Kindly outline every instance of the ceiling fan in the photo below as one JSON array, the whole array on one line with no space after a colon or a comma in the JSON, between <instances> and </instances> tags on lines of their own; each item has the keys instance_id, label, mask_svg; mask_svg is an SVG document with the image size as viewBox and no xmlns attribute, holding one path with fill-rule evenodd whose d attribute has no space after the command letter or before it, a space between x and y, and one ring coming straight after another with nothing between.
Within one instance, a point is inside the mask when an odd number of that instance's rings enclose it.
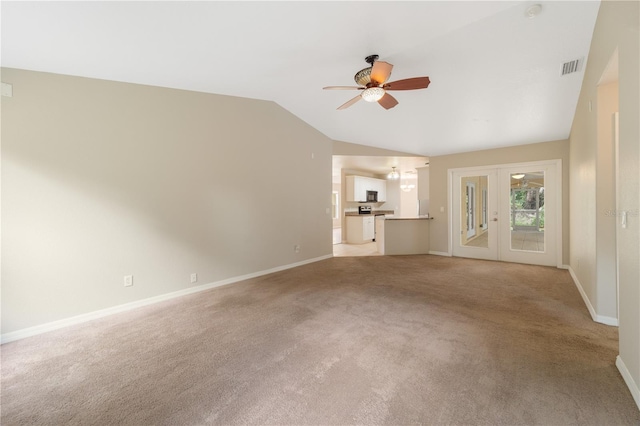
<instances>
[{"instance_id":1,"label":"ceiling fan","mask_svg":"<svg viewBox=\"0 0 640 426\"><path fill-rule=\"evenodd\" d=\"M526 174L522 173L514 174L511 175L511 183L512 188L527 188L531 186L540 188L544 188L544 174L535 172L531 172ZM538 181L542 180L542 182Z\"/></svg>"},{"instance_id":2,"label":"ceiling fan","mask_svg":"<svg viewBox=\"0 0 640 426\"><path fill-rule=\"evenodd\" d=\"M337 108L339 110L345 109L354 104L361 99L370 102L378 102L383 108L388 109L395 107L399 102L391 95L386 91L393 90L405 90L426 89L430 83L429 77L419 77L404 79L392 82L386 82L390 77L393 65L389 63L381 61L377 61L379 55L369 55L364 60L371 65L361 70L355 74L354 79L359 86L332 86L324 87L325 90L361 90L362 93Z\"/></svg>"},{"instance_id":3,"label":"ceiling fan","mask_svg":"<svg viewBox=\"0 0 640 426\"><path fill-rule=\"evenodd\" d=\"M538 188L542 189L544 188L544 184L529 180L525 179L523 179L512 183L511 187L514 188L520 188L518 189L526 188L533 189Z\"/></svg>"}]
</instances>

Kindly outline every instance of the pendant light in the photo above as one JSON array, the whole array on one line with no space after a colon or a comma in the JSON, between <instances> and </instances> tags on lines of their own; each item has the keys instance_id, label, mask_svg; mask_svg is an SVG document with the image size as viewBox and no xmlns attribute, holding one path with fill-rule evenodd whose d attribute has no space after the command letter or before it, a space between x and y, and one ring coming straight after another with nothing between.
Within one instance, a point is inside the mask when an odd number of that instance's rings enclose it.
<instances>
[{"instance_id":1,"label":"pendant light","mask_svg":"<svg viewBox=\"0 0 640 426\"><path fill-rule=\"evenodd\" d=\"M401 184L400 186L401 190L405 192L409 192L413 189L415 188L415 184L407 184L407 182L404 183L406 184Z\"/></svg>"},{"instance_id":2,"label":"pendant light","mask_svg":"<svg viewBox=\"0 0 640 426\"><path fill-rule=\"evenodd\" d=\"M389 173L387 177L389 181L390 180L397 180L401 177L400 176L399 172L396 171L396 167L392 167L392 172Z\"/></svg>"}]
</instances>

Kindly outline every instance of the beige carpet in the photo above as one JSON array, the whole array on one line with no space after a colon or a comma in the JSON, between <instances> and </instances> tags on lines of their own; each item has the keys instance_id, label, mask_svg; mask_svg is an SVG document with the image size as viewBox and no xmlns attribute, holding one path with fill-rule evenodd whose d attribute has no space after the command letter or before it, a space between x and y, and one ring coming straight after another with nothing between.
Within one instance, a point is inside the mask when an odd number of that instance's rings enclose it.
<instances>
[{"instance_id":1,"label":"beige carpet","mask_svg":"<svg viewBox=\"0 0 640 426\"><path fill-rule=\"evenodd\" d=\"M80 325L2 346L2 425L107 425L292 424L627 425L640 424L640 414L614 364L617 353L617 329L593 323L567 272L552 268L428 256L335 258Z\"/></svg>"}]
</instances>

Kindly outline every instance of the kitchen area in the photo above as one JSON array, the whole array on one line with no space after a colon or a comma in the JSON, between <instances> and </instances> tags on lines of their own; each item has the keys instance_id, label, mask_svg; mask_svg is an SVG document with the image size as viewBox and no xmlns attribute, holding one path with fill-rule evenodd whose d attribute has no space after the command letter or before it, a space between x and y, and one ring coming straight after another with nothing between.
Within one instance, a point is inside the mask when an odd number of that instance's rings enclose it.
<instances>
[{"instance_id":1,"label":"kitchen area","mask_svg":"<svg viewBox=\"0 0 640 426\"><path fill-rule=\"evenodd\" d=\"M417 254L426 254L429 250L429 224L430 218L428 212L428 159L421 157L370 158L357 164L334 155L333 203L334 207L334 256L367 256Z\"/></svg>"}]
</instances>

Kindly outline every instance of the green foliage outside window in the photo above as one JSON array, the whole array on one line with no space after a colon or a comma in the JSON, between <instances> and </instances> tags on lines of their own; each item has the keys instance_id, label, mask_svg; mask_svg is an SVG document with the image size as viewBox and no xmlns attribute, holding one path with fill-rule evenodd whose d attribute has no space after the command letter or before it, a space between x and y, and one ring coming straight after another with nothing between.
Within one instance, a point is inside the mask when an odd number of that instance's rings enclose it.
<instances>
[{"instance_id":1,"label":"green foliage outside window","mask_svg":"<svg viewBox=\"0 0 640 426\"><path fill-rule=\"evenodd\" d=\"M533 227L544 228L544 191L539 188L528 188L526 189L518 189L512 191L512 201L513 221L512 226L519 227ZM538 217L538 224L536 224L536 216ZM538 205L536 202L536 195L538 199ZM538 207L538 215L535 214Z\"/></svg>"}]
</instances>

